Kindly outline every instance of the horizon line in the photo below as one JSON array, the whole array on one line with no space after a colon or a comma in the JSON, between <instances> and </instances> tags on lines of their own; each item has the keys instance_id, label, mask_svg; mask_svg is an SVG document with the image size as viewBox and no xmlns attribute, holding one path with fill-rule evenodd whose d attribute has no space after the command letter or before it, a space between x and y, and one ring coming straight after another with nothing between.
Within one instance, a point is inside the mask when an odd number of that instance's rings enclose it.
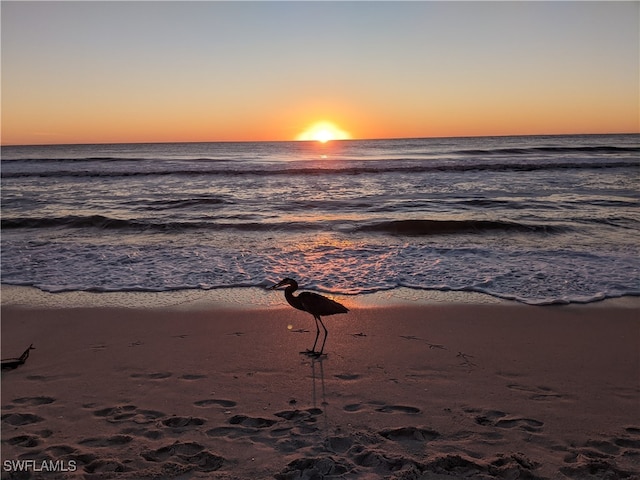
<instances>
[{"instance_id":1,"label":"horizon line","mask_svg":"<svg viewBox=\"0 0 640 480\"><path fill-rule=\"evenodd\" d=\"M294 140L213 140L191 141L147 141L125 142L96 142L64 143L27 143L23 144L19 143L0 143L0 148L5 147L36 147L59 146L102 145L134 145L157 144L185 144L208 143L320 143L316 140ZM477 135L426 136L394 137L359 138L341 139L335 139L327 141L326 144L338 142L375 141L396 140L439 139L462 138L498 138L521 137L545 137L603 135L640 135L640 131L635 132L630 132L566 133L557 133L515 134Z\"/></svg>"}]
</instances>

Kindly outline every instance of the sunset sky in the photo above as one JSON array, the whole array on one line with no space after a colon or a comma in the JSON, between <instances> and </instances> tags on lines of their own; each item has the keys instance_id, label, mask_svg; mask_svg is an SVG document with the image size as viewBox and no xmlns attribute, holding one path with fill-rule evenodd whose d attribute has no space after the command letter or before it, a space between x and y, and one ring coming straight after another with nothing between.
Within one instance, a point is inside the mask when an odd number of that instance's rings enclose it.
<instances>
[{"instance_id":1,"label":"sunset sky","mask_svg":"<svg viewBox=\"0 0 640 480\"><path fill-rule=\"evenodd\" d=\"M376 138L526 134L639 132L640 128L640 2L82 2L1 2L2 79L2 144L295 140L316 122L330 122L351 138Z\"/></svg>"}]
</instances>

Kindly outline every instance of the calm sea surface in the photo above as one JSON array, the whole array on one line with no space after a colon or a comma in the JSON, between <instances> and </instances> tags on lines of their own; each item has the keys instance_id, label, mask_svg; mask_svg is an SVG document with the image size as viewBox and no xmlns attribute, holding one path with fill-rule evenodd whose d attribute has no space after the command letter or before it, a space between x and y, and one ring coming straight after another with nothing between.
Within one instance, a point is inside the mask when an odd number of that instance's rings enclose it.
<instances>
[{"instance_id":1,"label":"calm sea surface","mask_svg":"<svg viewBox=\"0 0 640 480\"><path fill-rule=\"evenodd\" d=\"M590 135L576 136L502 137L314 142L146 144L3 147L1 164L2 198L1 276L4 284L33 286L48 291L156 291L269 285L287 275L297 279L304 287L332 293L353 294L400 288L475 291L532 304L586 302L624 295L640 295L640 135Z\"/></svg>"}]
</instances>

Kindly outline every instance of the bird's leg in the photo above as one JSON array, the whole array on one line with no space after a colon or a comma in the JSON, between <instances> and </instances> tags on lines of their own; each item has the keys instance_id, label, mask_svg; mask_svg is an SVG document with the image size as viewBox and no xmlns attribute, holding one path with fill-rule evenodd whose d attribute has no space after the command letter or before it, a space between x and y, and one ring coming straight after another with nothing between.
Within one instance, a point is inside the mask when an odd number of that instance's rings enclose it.
<instances>
[{"instance_id":1,"label":"bird's leg","mask_svg":"<svg viewBox=\"0 0 640 480\"><path fill-rule=\"evenodd\" d=\"M316 354L319 357L323 355L323 352L326 341L328 335L328 331L326 328L326 327L319 316L318 315L317 319L320 323L321 324L325 334L324 337L322 345L320 350L321 351Z\"/></svg>"},{"instance_id":2,"label":"bird's leg","mask_svg":"<svg viewBox=\"0 0 640 480\"><path fill-rule=\"evenodd\" d=\"M311 350L312 353L315 353L315 350L318 339L319 338L320 330L318 323L319 317L315 316L314 319L315 319L316 327L317 330L316 335L313 346Z\"/></svg>"},{"instance_id":3,"label":"bird's leg","mask_svg":"<svg viewBox=\"0 0 640 480\"><path fill-rule=\"evenodd\" d=\"M318 339L319 338L320 330L318 323L319 317L314 316L314 319L316 324L316 328L317 330L315 340L312 349L309 350L309 349L304 352L300 352L304 353L308 355L317 355L317 353L315 350Z\"/></svg>"}]
</instances>

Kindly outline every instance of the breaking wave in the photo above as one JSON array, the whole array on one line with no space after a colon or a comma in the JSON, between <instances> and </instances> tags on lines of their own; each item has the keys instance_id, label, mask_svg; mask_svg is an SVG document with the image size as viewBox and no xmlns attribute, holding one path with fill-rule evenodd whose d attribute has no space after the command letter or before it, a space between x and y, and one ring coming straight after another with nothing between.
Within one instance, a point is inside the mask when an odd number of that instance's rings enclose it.
<instances>
[{"instance_id":1,"label":"breaking wave","mask_svg":"<svg viewBox=\"0 0 640 480\"><path fill-rule=\"evenodd\" d=\"M510 148L480 149L459 150L455 153L467 155L528 155L538 153L563 154L572 153L607 154L626 153L640 153L640 147L629 147L607 146L601 146L557 147L549 147Z\"/></svg>"}]
</instances>

